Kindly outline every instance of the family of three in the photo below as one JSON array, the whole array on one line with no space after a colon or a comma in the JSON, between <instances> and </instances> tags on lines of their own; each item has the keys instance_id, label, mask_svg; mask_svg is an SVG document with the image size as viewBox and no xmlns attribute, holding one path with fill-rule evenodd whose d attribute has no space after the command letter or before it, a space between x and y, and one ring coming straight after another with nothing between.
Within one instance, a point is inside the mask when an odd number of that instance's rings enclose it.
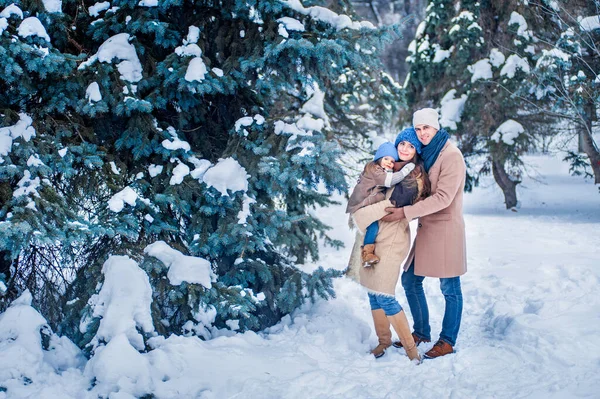
<instances>
[{"instance_id":1,"label":"family of three","mask_svg":"<svg viewBox=\"0 0 600 399\"><path fill-rule=\"evenodd\" d=\"M439 278L441 291L445 300L445 308L439 340L424 354L424 358L434 358L453 353L460 326L463 303L460 278L466 271L466 255L465 232L462 207L466 168L462 153L449 139L448 133L440 128L438 111L425 107L413 113L413 127L405 129L397 136L394 144L384 143L378 148L373 161L366 165L349 200L347 210L360 232L354 248L361 248L360 255L354 251L350 267L359 267L359 283L367 289L375 330L379 344L370 352L377 358L383 356L390 346L404 349L411 360L422 361L417 345L432 341L428 307L423 286L424 277ZM401 280L413 320L412 332L406 315L395 296L396 286L402 269ZM418 228L412 249L409 222L418 218ZM392 343L391 324L399 338L399 342Z\"/></svg>"}]
</instances>

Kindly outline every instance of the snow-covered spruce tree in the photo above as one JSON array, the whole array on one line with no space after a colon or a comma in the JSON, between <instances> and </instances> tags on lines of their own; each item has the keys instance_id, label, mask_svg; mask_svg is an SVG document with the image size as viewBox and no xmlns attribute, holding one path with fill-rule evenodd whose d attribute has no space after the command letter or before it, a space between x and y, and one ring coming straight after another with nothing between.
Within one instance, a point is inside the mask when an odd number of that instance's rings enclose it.
<instances>
[{"instance_id":1,"label":"snow-covered spruce tree","mask_svg":"<svg viewBox=\"0 0 600 399\"><path fill-rule=\"evenodd\" d=\"M66 41L66 36L57 26L62 25L62 16L53 9L47 11L41 3L31 3L31 10L24 10L13 2L0 1L0 57L2 64L0 75L0 182L0 278L3 282L0 291L0 310L4 309L17 294L28 287L35 294L34 303L50 320L60 319L60 297L72 275L77 250L75 243L84 242L90 231L87 223L70 202L76 198L72 182L89 170L101 165L101 159L97 155L97 148L88 141L80 139L86 133L80 130L68 108L70 101L68 94L76 89L77 84L69 79L75 70L77 57L63 52L57 46Z\"/></svg>"},{"instance_id":2,"label":"snow-covered spruce tree","mask_svg":"<svg viewBox=\"0 0 600 399\"><path fill-rule=\"evenodd\" d=\"M480 175L492 172L497 183L503 191L507 208L517 205L516 188L525 169L520 156L534 146L533 138L544 120L542 112L514 93L524 85L528 87L532 63L536 53L534 34L522 14L535 15L525 5L515 1L499 5L493 2L434 0L428 6L426 18L417 30L415 40L411 45L412 53L408 60L411 65L411 71L406 85L408 101L416 107L427 106L439 107L442 126L455 136L466 158L468 166L467 190L476 185ZM537 18L534 23L537 28L545 23Z\"/></svg>"},{"instance_id":3,"label":"snow-covered spruce tree","mask_svg":"<svg viewBox=\"0 0 600 399\"><path fill-rule=\"evenodd\" d=\"M573 150L567 150L566 160L570 161L573 172L578 174L593 175L596 184L600 184L600 151L597 143L594 139L593 132L597 125L600 100L600 0L592 1L565 1L543 2L537 5L536 10L541 17L552 21L556 29L548 31L545 40L549 48L542 50L542 54L537 61L533 71L536 78L536 86L529 90L532 100L545 109L548 113L568 126L569 137L579 137L579 150L583 152L585 157Z\"/></svg>"},{"instance_id":4,"label":"snow-covered spruce tree","mask_svg":"<svg viewBox=\"0 0 600 399\"><path fill-rule=\"evenodd\" d=\"M2 204L3 235L1 250L9 252L12 263L31 257L36 239L43 240L44 250L65 252L39 271L72 267L78 273L65 292L65 316L60 328L83 346L93 341L99 325L91 295L102 291L103 265L110 254L130 255L149 274L152 291L152 315L156 331L165 334L186 332L209 338L214 328L259 329L273 324L308 298L333 296L331 279L339 273L321 268L309 274L295 265L318 259L317 240L340 246L326 234L328 228L312 214L313 207L331 205L330 192L346 190L339 150L354 128L359 134L390 110L380 103L396 97L399 89L380 75L377 51L392 30L375 30L370 23L359 23L342 14L317 6L305 7L298 1L118 1L108 2L63 2L61 12L50 12L37 3L30 8L17 4L22 15L11 15L2 34L3 49L10 48L21 21L37 14L36 35L18 39L31 46L23 55L10 57L7 70L22 68L27 74L1 75L3 115L13 115L3 122L18 145L3 157L2 182L9 188L10 200ZM44 220L26 236L14 229L18 211ZM23 202L21 212L15 203L27 198L13 194L22 186L31 187L37 176L42 189L26 191L38 210ZM198 266L184 272L174 272L178 264L173 259ZM29 126L37 133L28 138L12 133ZM28 147L46 167L21 155ZM48 207L40 205L47 192L55 196ZM8 2L0 0L5 12Z\"/></svg>"}]
</instances>

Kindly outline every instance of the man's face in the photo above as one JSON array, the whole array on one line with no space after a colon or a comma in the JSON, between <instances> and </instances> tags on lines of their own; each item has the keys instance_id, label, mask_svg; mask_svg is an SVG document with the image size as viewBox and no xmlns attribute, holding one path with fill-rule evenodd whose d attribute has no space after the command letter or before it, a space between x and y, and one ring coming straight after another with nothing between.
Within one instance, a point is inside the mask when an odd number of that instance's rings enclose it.
<instances>
[{"instance_id":1,"label":"man's face","mask_svg":"<svg viewBox=\"0 0 600 399\"><path fill-rule=\"evenodd\" d=\"M414 127L417 134L417 136L420 142L424 145L428 145L431 141L438 131L438 130L433 127L423 124L421 124Z\"/></svg>"}]
</instances>

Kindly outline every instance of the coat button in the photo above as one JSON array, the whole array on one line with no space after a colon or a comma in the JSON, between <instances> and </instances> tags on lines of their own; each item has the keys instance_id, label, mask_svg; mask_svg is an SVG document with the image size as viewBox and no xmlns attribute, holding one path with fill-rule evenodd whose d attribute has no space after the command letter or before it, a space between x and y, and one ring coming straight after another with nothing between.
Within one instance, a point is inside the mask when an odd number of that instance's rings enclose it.
<instances>
[{"instance_id":1,"label":"coat button","mask_svg":"<svg viewBox=\"0 0 600 399\"><path fill-rule=\"evenodd\" d=\"M421 228L422 227L422 223L418 223L418 227Z\"/></svg>"}]
</instances>

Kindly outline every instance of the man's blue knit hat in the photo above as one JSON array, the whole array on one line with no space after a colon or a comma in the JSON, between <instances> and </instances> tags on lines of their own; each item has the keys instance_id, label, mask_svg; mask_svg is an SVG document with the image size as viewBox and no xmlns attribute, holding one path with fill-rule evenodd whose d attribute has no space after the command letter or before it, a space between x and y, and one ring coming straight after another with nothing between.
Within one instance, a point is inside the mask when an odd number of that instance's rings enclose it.
<instances>
[{"instance_id":1,"label":"man's blue knit hat","mask_svg":"<svg viewBox=\"0 0 600 399\"><path fill-rule=\"evenodd\" d=\"M423 145L419 140L416 133L415 129L413 127L409 127L400 132L397 137L394 145L396 149L401 141L406 141L412 144L415 148L417 153L421 155Z\"/></svg>"},{"instance_id":2,"label":"man's blue knit hat","mask_svg":"<svg viewBox=\"0 0 600 399\"><path fill-rule=\"evenodd\" d=\"M395 161L399 160L398 152L395 146L390 142L384 142L384 143L380 145L376 152L374 157L374 161L376 161L386 156L388 156L392 157Z\"/></svg>"}]
</instances>

